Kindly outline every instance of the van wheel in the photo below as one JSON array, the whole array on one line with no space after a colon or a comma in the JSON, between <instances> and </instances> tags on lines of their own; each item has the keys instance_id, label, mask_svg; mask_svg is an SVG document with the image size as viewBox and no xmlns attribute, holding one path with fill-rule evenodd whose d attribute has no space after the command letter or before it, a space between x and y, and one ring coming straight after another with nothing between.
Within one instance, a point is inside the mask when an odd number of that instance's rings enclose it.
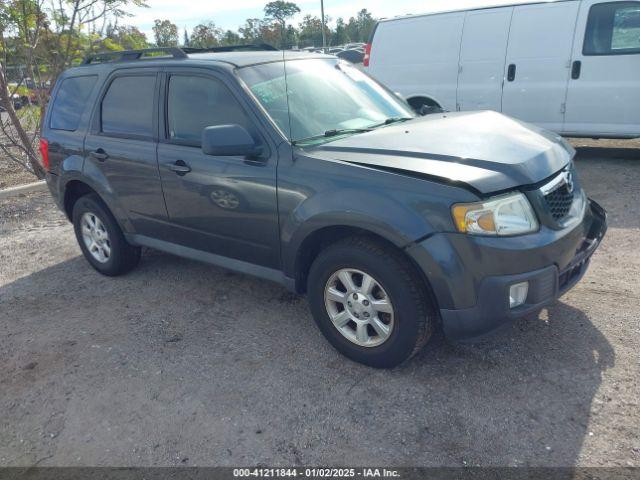
<instances>
[{"instance_id":1,"label":"van wheel","mask_svg":"<svg viewBox=\"0 0 640 480\"><path fill-rule=\"evenodd\" d=\"M89 194L80 198L75 202L72 214L72 219L77 240L86 259L98 272L108 276L116 276L129 272L138 264L141 256L141 249L131 245L126 241L122 232L111 212L96 194Z\"/></svg>"},{"instance_id":2,"label":"van wheel","mask_svg":"<svg viewBox=\"0 0 640 480\"><path fill-rule=\"evenodd\" d=\"M376 368L390 368L398 365L417 353L426 343L431 335L435 321L434 310L422 281L401 253L378 242L363 237L350 237L333 245L321 252L312 265L309 273L307 289L311 311L320 330L335 348L350 359Z\"/></svg>"}]
</instances>

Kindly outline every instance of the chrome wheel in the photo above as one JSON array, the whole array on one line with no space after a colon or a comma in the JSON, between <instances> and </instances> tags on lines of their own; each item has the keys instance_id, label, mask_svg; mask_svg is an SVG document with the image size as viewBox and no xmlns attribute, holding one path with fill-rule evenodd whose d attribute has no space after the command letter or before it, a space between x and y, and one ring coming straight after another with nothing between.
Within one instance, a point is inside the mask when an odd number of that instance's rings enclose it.
<instances>
[{"instance_id":1,"label":"chrome wheel","mask_svg":"<svg viewBox=\"0 0 640 480\"><path fill-rule=\"evenodd\" d=\"M87 212L82 215L81 222L81 228L82 236L85 246L94 259L101 263L105 263L109 260L111 252L111 245L107 231L103 223L97 215L91 212Z\"/></svg>"},{"instance_id":2,"label":"chrome wheel","mask_svg":"<svg viewBox=\"0 0 640 480\"><path fill-rule=\"evenodd\" d=\"M324 295L326 310L335 328L348 340L360 346L369 347L379 346L389 338L394 328L394 310L389 297L378 281L368 274L357 269L341 269L334 273L327 282Z\"/></svg>"}]
</instances>

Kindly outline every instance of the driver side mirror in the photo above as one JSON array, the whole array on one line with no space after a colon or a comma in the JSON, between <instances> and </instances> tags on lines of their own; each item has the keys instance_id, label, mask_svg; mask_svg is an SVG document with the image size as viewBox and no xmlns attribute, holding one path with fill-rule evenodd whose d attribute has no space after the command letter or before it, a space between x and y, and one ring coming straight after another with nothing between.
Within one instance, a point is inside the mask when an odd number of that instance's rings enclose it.
<instances>
[{"instance_id":1,"label":"driver side mirror","mask_svg":"<svg viewBox=\"0 0 640 480\"><path fill-rule=\"evenodd\" d=\"M201 144L203 153L216 156L238 156L253 157L260 156L263 152L263 147L257 144L245 128L236 124L231 124L227 125L211 126L204 128L202 135L202 140Z\"/></svg>"}]
</instances>

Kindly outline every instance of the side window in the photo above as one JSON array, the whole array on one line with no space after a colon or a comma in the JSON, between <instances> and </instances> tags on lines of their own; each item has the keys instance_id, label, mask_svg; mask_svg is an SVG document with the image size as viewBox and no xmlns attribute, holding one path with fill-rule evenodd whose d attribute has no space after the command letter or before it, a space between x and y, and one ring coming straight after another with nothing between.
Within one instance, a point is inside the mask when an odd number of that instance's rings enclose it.
<instances>
[{"instance_id":1,"label":"side window","mask_svg":"<svg viewBox=\"0 0 640 480\"><path fill-rule=\"evenodd\" d=\"M597 4L591 7L588 17L583 48L583 55L611 55L640 53L640 2L616 2Z\"/></svg>"},{"instance_id":2,"label":"side window","mask_svg":"<svg viewBox=\"0 0 640 480\"><path fill-rule=\"evenodd\" d=\"M243 109L227 87L220 80L196 76L174 75L170 77L167 101L167 117L168 139L196 146L200 145L202 132L205 127L230 124L237 124L249 129L250 123Z\"/></svg>"},{"instance_id":3,"label":"side window","mask_svg":"<svg viewBox=\"0 0 640 480\"><path fill-rule=\"evenodd\" d=\"M60 130L74 131L78 128L81 117L86 107L87 101L96 83L98 77L94 75L90 76L74 77L65 79L58 90L52 108L50 120L50 128Z\"/></svg>"},{"instance_id":4,"label":"side window","mask_svg":"<svg viewBox=\"0 0 640 480\"><path fill-rule=\"evenodd\" d=\"M101 132L108 134L145 136L143 137L153 137L153 108L156 76L135 76L117 77L110 85L107 92L102 101L101 110Z\"/></svg>"}]
</instances>

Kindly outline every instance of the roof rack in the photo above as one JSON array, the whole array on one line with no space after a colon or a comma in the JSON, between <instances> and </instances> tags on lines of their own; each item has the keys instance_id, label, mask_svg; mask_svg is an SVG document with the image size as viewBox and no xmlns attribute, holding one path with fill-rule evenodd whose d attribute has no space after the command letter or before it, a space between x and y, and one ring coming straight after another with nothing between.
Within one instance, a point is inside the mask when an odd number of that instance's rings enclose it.
<instances>
[{"instance_id":1,"label":"roof rack","mask_svg":"<svg viewBox=\"0 0 640 480\"><path fill-rule=\"evenodd\" d=\"M199 48L187 47L183 47L182 50L183 52L188 53L229 52L244 51L277 51L277 48L268 44L262 43L260 44L250 44L236 45L222 46Z\"/></svg>"},{"instance_id":2,"label":"roof rack","mask_svg":"<svg viewBox=\"0 0 640 480\"><path fill-rule=\"evenodd\" d=\"M185 52L181 49L177 47L156 47L158 48L153 48L134 50L129 50L108 52L104 52L88 55L82 62L83 65L97 63L125 61L132 61L139 60L143 58L152 58L160 56L170 56L175 59L181 59L188 58ZM152 55L154 54L166 54L164 55Z\"/></svg>"},{"instance_id":3,"label":"roof rack","mask_svg":"<svg viewBox=\"0 0 640 480\"><path fill-rule=\"evenodd\" d=\"M182 48L176 47L160 47L134 50L130 50L107 52L102 52L88 55L83 60L81 64L86 65L97 63L114 62L122 62L169 57L176 59L186 59L190 53L226 52L243 51L276 51L279 49L267 44L248 44L244 45L240 45L200 48L196 48L186 47Z\"/></svg>"}]
</instances>

